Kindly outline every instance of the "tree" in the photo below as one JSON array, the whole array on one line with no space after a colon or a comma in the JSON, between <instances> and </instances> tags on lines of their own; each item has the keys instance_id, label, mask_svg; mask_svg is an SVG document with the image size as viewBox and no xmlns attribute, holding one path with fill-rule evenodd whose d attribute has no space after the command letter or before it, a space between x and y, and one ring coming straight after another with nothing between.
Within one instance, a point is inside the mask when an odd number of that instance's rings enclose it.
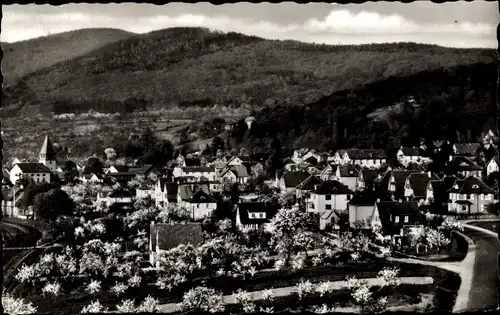
<instances>
[{"instance_id":1,"label":"tree","mask_svg":"<svg viewBox=\"0 0 500 315\"><path fill-rule=\"evenodd\" d=\"M224 151L225 147L225 145L224 141L221 137L217 136L215 136L211 142L212 152L216 152L219 150Z\"/></svg>"},{"instance_id":2,"label":"tree","mask_svg":"<svg viewBox=\"0 0 500 315\"><path fill-rule=\"evenodd\" d=\"M190 290L184 294L183 299L179 306L180 306L183 311L188 312L211 312L215 313L219 312L223 312L225 308L223 299L221 294L216 292L214 289L200 286Z\"/></svg>"},{"instance_id":3,"label":"tree","mask_svg":"<svg viewBox=\"0 0 500 315\"><path fill-rule=\"evenodd\" d=\"M93 174L91 173L98 174L103 174L104 164L98 157L94 156L88 159L85 166L84 171L85 174Z\"/></svg>"},{"instance_id":4,"label":"tree","mask_svg":"<svg viewBox=\"0 0 500 315\"><path fill-rule=\"evenodd\" d=\"M56 219L63 215L72 215L75 209L75 205L67 193L60 189L51 189L50 191L36 195L34 202L34 210L37 214L39 216L45 219L45 220L52 221L55 226Z\"/></svg>"}]
</instances>

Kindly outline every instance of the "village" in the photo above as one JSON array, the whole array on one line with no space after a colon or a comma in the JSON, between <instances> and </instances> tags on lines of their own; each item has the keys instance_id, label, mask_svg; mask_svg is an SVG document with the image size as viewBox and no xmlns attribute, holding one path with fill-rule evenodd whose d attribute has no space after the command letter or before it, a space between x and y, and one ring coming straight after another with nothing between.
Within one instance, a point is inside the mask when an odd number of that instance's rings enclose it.
<instances>
[{"instance_id":1,"label":"village","mask_svg":"<svg viewBox=\"0 0 500 315\"><path fill-rule=\"evenodd\" d=\"M134 298L150 293L139 310L170 312L205 310L216 307L232 310L237 305L247 311L285 309L286 303L275 304L268 290L264 298L249 297L246 290L260 292L275 283L285 296L296 295L292 309L304 309L304 297L313 298L316 283L321 294L336 294L335 281L317 282L324 266L345 266L323 279L341 280L367 264L382 269L377 276L396 278L398 271L416 277L413 273L425 275L428 271L402 270L408 257L432 261L463 260L466 255L468 238L462 234L461 219L498 218L498 193L488 185L498 174L497 137L490 131L481 143L457 143L435 142L437 151L448 143L453 150L445 162L445 172L437 174L425 169L432 161L423 147L401 147L393 158L381 149L341 149L332 154L301 148L282 161L282 167L273 178L266 173L270 154L227 154L221 151L209 156L201 152L179 153L161 169L152 165L124 165L110 164L93 155L84 165L70 161L56 162L54 145L48 135L44 137L37 163L12 159L12 164L4 167L2 209L5 223L34 227L43 233L34 248L43 249L17 264L7 283L40 308L49 307L42 299L52 294L60 312L87 312L108 310L111 305L100 304L100 294ZM401 292L399 297L379 305L376 292L359 299L360 292L371 286L357 279L346 294L353 298L340 306L314 300L310 306L326 309L408 309L404 303L410 303L413 308L450 309L457 305L439 306L443 299L455 299L411 282L406 285L421 288L413 293ZM86 299L64 307L65 295L73 295L76 287L88 294ZM194 286L201 274L209 275L212 286ZM133 300L125 299L118 310L135 307ZM284 270L288 270L287 279L268 281ZM64 281L60 279L64 260L70 265ZM99 274L102 268L115 270L113 277ZM243 288L233 283L235 278L247 279ZM191 290L180 297L173 288ZM212 277L227 278L221 287ZM310 278L300 277L300 272L310 269ZM477 161L489 154L493 156L484 163ZM259 280L250 280L261 273L268 273ZM157 284L153 292L147 279ZM185 301L190 298L204 301L197 303ZM81 309L87 300L94 298L93 302ZM393 284L403 279L387 280ZM206 301L208 295L219 297Z\"/></svg>"}]
</instances>

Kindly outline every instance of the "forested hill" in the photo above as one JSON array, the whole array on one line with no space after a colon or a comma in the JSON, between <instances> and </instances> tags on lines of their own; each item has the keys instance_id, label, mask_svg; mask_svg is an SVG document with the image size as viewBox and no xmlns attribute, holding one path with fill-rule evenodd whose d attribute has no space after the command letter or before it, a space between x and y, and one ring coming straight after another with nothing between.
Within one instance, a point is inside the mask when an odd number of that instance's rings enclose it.
<instances>
[{"instance_id":1,"label":"forested hill","mask_svg":"<svg viewBox=\"0 0 500 315\"><path fill-rule=\"evenodd\" d=\"M419 146L421 137L434 140L445 139L452 141L477 141L482 132L491 129L496 130L496 96L497 66L495 62L488 62L422 72L407 77L391 77L356 89L337 92L305 106L268 106L255 113L256 122L249 132L242 122L232 134L233 145L242 145L255 151L268 150L274 138L279 139L283 149L289 152L295 148L306 147L329 151L339 148L355 147L370 148L388 148L397 149L400 145ZM404 102L412 95L415 100L415 104ZM394 104L402 105L395 108Z\"/></svg>"},{"instance_id":2,"label":"forested hill","mask_svg":"<svg viewBox=\"0 0 500 315\"><path fill-rule=\"evenodd\" d=\"M75 58L86 54L109 44L126 39L135 34L118 29L100 28L94 28L92 29L84 29L60 33L18 42L12 43L1 43L4 54L2 60L2 72L4 76L4 86L14 84L16 80L30 73L53 65L57 63Z\"/></svg>"},{"instance_id":3,"label":"forested hill","mask_svg":"<svg viewBox=\"0 0 500 315\"><path fill-rule=\"evenodd\" d=\"M27 74L15 85L4 89L4 115L22 113L25 107L35 108L43 112L54 112L58 114L69 112L86 112L91 109L110 112L123 111L125 102L128 111L140 108L183 106L212 106L217 104L238 107L245 104L261 107L267 104L292 106L312 103L339 90L347 90L394 76L411 76L422 71L495 61L495 54L493 49L456 49L410 43L345 46L316 45L292 41L267 40L242 34L216 32L201 28L172 28L145 34L136 35L96 49L85 54ZM20 73L15 69L6 69L8 76L10 71Z\"/></svg>"}]
</instances>

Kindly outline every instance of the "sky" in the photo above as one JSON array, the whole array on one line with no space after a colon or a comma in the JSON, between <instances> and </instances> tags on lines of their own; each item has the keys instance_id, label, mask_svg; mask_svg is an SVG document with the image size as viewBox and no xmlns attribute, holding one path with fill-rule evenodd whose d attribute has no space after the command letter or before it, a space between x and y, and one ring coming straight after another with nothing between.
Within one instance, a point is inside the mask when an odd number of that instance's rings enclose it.
<instances>
[{"instance_id":1,"label":"sky","mask_svg":"<svg viewBox=\"0 0 500 315\"><path fill-rule=\"evenodd\" d=\"M451 47L478 47L497 48L496 27L500 21L499 8L496 2L477 1L469 2L463 1L439 4L428 1L417 1L412 3L405 4L398 2L368 2L361 4L345 4L315 3L311 4L281 3L277 4L263 3L259 4L243 3L216 5L208 3L173 3L162 5L126 3L120 4L68 4L60 6L42 5L2 5L3 14L0 38L1 42L13 42L83 28L104 27L117 28L136 33L143 33L175 26L200 26L223 31L231 31L273 39L287 39L326 44L355 44L393 42L412 42L434 44Z\"/></svg>"}]
</instances>

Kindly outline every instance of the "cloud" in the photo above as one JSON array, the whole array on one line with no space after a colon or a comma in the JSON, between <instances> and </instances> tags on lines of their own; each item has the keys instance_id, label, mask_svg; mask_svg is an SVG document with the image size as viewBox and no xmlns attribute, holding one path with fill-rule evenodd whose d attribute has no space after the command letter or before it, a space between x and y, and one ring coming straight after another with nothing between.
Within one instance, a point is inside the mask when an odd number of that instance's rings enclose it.
<instances>
[{"instance_id":1,"label":"cloud","mask_svg":"<svg viewBox=\"0 0 500 315\"><path fill-rule=\"evenodd\" d=\"M213 16L207 16L200 14L183 14L174 16L164 15L135 17L135 18L115 16L111 14L91 14L80 12L63 12L59 14L41 14L14 12L9 12L6 6L2 22L2 30L1 37L2 41L12 42L55 33L83 28L100 27L107 27L118 28L137 33L143 33L165 28L179 26L197 26L224 31L232 31L274 39L287 39L330 44L351 44L410 41L458 47L496 47L496 25L482 23L460 22L450 21L446 23L420 23L397 14L381 14L376 12L364 11L353 13L346 9L335 7L322 19L316 18L310 19L302 23L294 23L282 24L276 22L251 19L233 18L225 15Z\"/></svg>"}]
</instances>

